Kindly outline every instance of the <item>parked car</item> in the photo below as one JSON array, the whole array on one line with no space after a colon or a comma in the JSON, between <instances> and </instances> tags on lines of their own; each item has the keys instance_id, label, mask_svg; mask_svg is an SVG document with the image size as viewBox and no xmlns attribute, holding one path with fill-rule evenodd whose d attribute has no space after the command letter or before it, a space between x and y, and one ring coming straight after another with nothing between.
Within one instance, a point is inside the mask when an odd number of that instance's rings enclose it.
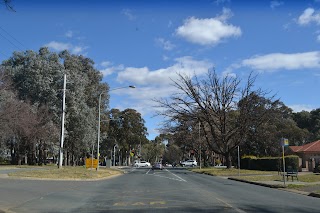
<instances>
[{"instance_id":1,"label":"parked car","mask_svg":"<svg viewBox=\"0 0 320 213\"><path fill-rule=\"evenodd\" d=\"M150 167L151 165L149 162L145 161L141 161L139 162L135 162L134 165L136 167Z\"/></svg>"},{"instance_id":2,"label":"parked car","mask_svg":"<svg viewBox=\"0 0 320 213\"><path fill-rule=\"evenodd\" d=\"M173 165L168 163L167 164L166 162L165 167L173 167Z\"/></svg>"},{"instance_id":3,"label":"parked car","mask_svg":"<svg viewBox=\"0 0 320 213\"><path fill-rule=\"evenodd\" d=\"M184 166L182 167L187 166L191 166L192 167L197 166L197 161L195 160L186 160L188 161L181 162L181 166Z\"/></svg>"},{"instance_id":4,"label":"parked car","mask_svg":"<svg viewBox=\"0 0 320 213\"><path fill-rule=\"evenodd\" d=\"M153 169L158 169L162 170L163 168L163 166L161 162L157 162L153 164L152 169L155 170Z\"/></svg>"}]
</instances>

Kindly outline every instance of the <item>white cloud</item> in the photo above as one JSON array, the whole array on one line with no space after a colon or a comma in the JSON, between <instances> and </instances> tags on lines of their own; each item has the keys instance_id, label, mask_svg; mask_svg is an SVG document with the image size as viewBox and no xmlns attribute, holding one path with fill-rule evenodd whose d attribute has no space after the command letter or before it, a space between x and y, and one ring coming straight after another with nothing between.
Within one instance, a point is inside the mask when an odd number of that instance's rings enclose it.
<instances>
[{"instance_id":1,"label":"white cloud","mask_svg":"<svg viewBox=\"0 0 320 213\"><path fill-rule=\"evenodd\" d=\"M73 37L73 32L70 30L66 32L65 35L66 37L71 38Z\"/></svg>"},{"instance_id":2,"label":"white cloud","mask_svg":"<svg viewBox=\"0 0 320 213\"><path fill-rule=\"evenodd\" d=\"M215 2L217 5L227 3L228 3L232 0L216 0Z\"/></svg>"},{"instance_id":3,"label":"white cloud","mask_svg":"<svg viewBox=\"0 0 320 213\"><path fill-rule=\"evenodd\" d=\"M320 24L320 13L315 11L313 8L307 8L300 16L298 19L298 24L302 25L306 25L310 23L315 22L316 24Z\"/></svg>"},{"instance_id":4,"label":"white cloud","mask_svg":"<svg viewBox=\"0 0 320 213\"><path fill-rule=\"evenodd\" d=\"M271 9L273 9L280 6L284 5L284 2L280 1L271 1L270 4Z\"/></svg>"},{"instance_id":5,"label":"white cloud","mask_svg":"<svg viewBox=\"0 0 320 213\"><path fill-rule=\"evenodd\" d=\"M307 111L309 112L315 109L315 107L308 105L302 105L296 104L298 105L289 105L289 109L290 108L295 112Z\"/></svg>"},{"instance_id":6,"label":"white cloud","mask_svg":"<svg viewBox=\"0 0 320 213\"><path fill-rule=\"evenodd\" d=\"M168 85L172 83L171 79L177 79L177 73L185 74L191 76L195 75L193 74L200 75L206 73L209 69L213 67L212 63L205 61L196 61L191 57L188 56L184 57L175 59L175 64L169 67L156 70L150 70L146 67L139 68L131 67L127 67L122 71L119 72L117 79L118 81L123 82L127 81L135 84L142 85L151 85L149 84L158 85Z\"/></svg>"},{"instance_id":7,"label":"white cloud","mask_svg":"<svg viewBox=\"0 0 320 213\"><path fill-rule=\"evenodd\" d=\"M216 17L216 19L222 21L220 22L225 22L233 16L233 14L231 10L227 8L223 8L222 14Z\"/></svg>"},{"instance_id":8,"label":"white cloud","mask_svg":"<svg viewBox=\"0 0 320 213\"><path fill-rule=\"evenodd\" d=\"M60 42L52 41L44 45L54 50L59 52L60 51L67 50L74 54L78 54L83 52L84 50L88 48L89 47L79 46L75 46L70 43L66 43Z\"/></svg>"},{"instance_id":9,"label":"white cloud","mask_svg":"<svg viewBox=\"0 0 320 213\"><path fill-rule=\"evenodd\" d=\"M121 65L107 67L103 69L100 70L100 71L103 75L104 77L112 74L115 72L120 71L124 69L124 65L120 64Z\"/></svg>"},{"instance_id":10,"label":"white cloud","mask_svg":"<svg viewBox=\"0 0 320 213\"><path fill-rule=\"evenodd\" d=\"M112 65L112 62L108 61L103 61L103 63L102 61L100 65L103 67L108 67Z\"/></svg>"},{"instance_id":11,"label":"white cloud","mask_svg":"<svg viewBox=\"0 0 320 213\"><path fill-rule=\"evenodd\" d=\"M87 49L87 47L75 46L73 48L72 46L71 52L74 54L78 54L82 52L86 49Z\"/></svg>"},{"instance_id":12,"label":"white cloud","mask_svg":"<svg viewBox=\"0 0 320 213\"><path fill-rule=\"evenodd\" d=\"M244 59L240 65L249 67L256 70L263 71L274 71L282 69L289 70L301 69L305 69L320 68L320 52L314 51L315 52L296 53L290 54L278 53L274 53L261 56L255 56L249 59Z\"/></svg>"},{"instance_id":13,"label":"white cloud","mask_svg":"<svg viewBox=\"0 0 320 213\"><path fill-rule=\"evenodd\" d=\"M214 18L200 19L193 17L188 18L184 22L184 24L176 29L176 34L184 38L190 42L202 45L215 45L219 43L225 39L231 37L236 37L241 36L242 33L240 28L227 23L226 22L232 15L231 10L227 9L223 9L223 14Z\"/></svg>"},{"instance_id":14,"label":"white cloud","mask_svg":"<svg viewBox=\"0 0 320 213\"><path fill-rule=\"evenodd\" d=\"M52 41L47 44L44 45L46 46L53 49L53 50L58 51L68 50L73 46L69 43L65 43L53 41Z\"/></svg>"},{"instance_id":15,"label":"white cloud","mask_svg":"<svg viewBox=\"0 0 320 213\"><path fill-rule=\"evenodd\" d=\"M136 19L136 16L131 13L133 12L129 9L123 9L121 13L125 15L130 21L131 19L131 21Z\"/></svg>"},{"instance_id":16,"label":"white cloud","mask_svg":"<svg viewBox=\"0 0 320 213\"><path fill-rule=\"evenodd\" d=\"M164 49L167 50L171 50L176 46L173 44L169 41L162 38L157 38L156 37L155 42Z\"/></svg>"},{"instance_id":17,"label":"white cloud","mask_svg":"<svg viewBox=\"0 0 320 213\"><path fill-rule=\"evenodd\" d=\"M163 55L162 59L164 60L162 61L167 61L171 58L167 57L169 56Z\"/></svg>"}]
</instances>

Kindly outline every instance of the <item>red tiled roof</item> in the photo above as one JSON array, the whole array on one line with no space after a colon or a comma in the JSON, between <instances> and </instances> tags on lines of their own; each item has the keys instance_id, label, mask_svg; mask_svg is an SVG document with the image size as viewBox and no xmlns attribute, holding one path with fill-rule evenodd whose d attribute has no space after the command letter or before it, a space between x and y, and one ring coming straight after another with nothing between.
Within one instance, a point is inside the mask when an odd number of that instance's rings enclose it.
<instances>
[{"instance_id":1,"label":"red tiled roof","mask_svg":"<svg viewBox=\"0 0 320 213\"><path fill-rule=\"evenodd\" d=\"M295 152L320 152L320 140L316 141L311 143L305 144L301 146L289 146L292 151Z\"/></svg>"},{"instance_id":2,"label":"red tiled roof","mask_svg":"<svg viewBox=\"0 0 320 213\"><path fill-rule=\"evenodd\" d=\"M298 152L301 147L302 146L289 146L293 152Z\"/></svg>"}]
</instances>

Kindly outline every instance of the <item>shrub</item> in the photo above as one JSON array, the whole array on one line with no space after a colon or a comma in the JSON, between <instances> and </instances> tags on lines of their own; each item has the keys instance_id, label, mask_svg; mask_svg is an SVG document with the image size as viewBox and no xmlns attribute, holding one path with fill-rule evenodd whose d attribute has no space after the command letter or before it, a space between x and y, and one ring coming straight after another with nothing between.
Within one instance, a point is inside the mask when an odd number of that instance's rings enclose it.
<instances>
[{"instance_id":1,"label":"shrub","mask_svg":"<svg viewBox=\"0 0 320 213\"><path fill-rule=\"evenodd\" d=\"M282 165L282 157L265 157L261 158L243 157L241 160L241 168L244 169L254 170L269 171L277 171L282 170L283 166ZM290 156L285 156L286 168L290 167L294 169L298 169L299 156L292 155Z\"/></svg>"}]
</instances>

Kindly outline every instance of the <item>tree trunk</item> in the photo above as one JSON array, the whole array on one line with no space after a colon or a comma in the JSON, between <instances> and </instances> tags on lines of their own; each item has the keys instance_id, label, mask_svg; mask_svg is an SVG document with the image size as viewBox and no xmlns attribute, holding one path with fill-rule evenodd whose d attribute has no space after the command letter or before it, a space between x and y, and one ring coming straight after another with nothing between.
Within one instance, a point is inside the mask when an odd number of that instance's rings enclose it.
<instances>
[{"instance_id":1,"label":"tree trunk","mask_svg":"<svg viewBox=\"0 0 320 213\"><path fill-rule=\"evenodd\" d=\"M64 161L64 166L67 166L67 151L66 152L65 150L63 159Z\"/></svg>"},{"instance_id":2,"label":"tree trunk","mask_svg":"<svg viewBox=\"0 0 320 213\"><path fill-rule=\"evenodd\" d=\"M231 168L232 165L230 152L229 152L224 155L225 157L226 165L228 169Z\"/></svg>"},{"instance_id":3,"label":"tree trunk","mask_svg":"<svg viewBox=\"0 0 320 213\"><path fill-rule=\"evenodd\" d=\"M24 158L24 164L27 165L28 165L28 152L26 152Z\"/></svg>"}]
</instances>

